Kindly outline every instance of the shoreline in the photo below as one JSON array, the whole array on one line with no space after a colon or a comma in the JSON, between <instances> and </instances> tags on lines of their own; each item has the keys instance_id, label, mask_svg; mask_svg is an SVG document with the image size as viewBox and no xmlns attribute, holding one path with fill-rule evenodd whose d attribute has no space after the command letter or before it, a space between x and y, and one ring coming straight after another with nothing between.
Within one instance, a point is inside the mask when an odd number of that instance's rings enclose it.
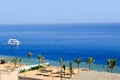
<instances>
[{"instance_id":1,"label":"shoreline","mask_svg":"<svg viewBox=\"0 0 120 80\"><path fill-rule=\"evenodd\" d=\"M119 80L120 78L120 74L116 73L101 72L97 71L90 70L90 71L84 68L80 68L80 72L78 75L78 69L76 68L74 68L75 75L72 75L74 76L70 79L65 78L65 80L78 80L82 79L85 80L83 79L88 80L97 80L99 78L101 80L107 79L108 80L114 80L112 79ZM1 73L2 79L7 80L17 80L18 78L18 76L28 77L29 79L29 77L34 78L44 79L47 80L51 80L51 76L36 75L40 73L36 72L39 70L34 70L28 71L21 73L18 74L19 67L17 68L13 71L9 72L6 72L2 71L2 75ZM58 70L59 72L60 68L61 67L55 66L50 66L45 69L50 70L55 70L52 72L56 71L55 72ZM5 63L7 64L2 64L0 65L1 69L6 69L4 70L8 69L4 66L9 66L9 64L12 68L14 66L13 63ZM60 78L61 77L54 77L53 80L59 80ZM26 67L28 66L26 65L22 65L21 68ZM47 73L45 73L41 73L45 75L50 75L50 73L45 74ZM65 71L69 72L68 70ZM68 66L67 69L69 69ZM34 65L29 65L32 66ZM36 65L38 65L37 63ZM53 75L55 76L55 74ZM69 78L69 75L68 76Z\"/></svg>"},{"instance_id":2,"label":"shoreline","mask_svg":"<svg viewBox=\"0 0 120 80\"><path fill-rule=\"evenodd\" d=\"M97 64L93 63L92 66L91 70L94 71L104 72L103 67L103 66L107 67L107 65L99 64L95 63ZM49 60L45 59L45 63L48 62L49 62L50 65L53 66L59 67L60 66L59 61L57 61ZM31 66L32 65L38 64L38 60L35 58L31 58L31 64L32 62ZM80 68L87 68L88 70L88 66L85 62L81 62L80 64ZM115 72L113 73L117 73L120 74L120 67L119 66L115 66ZM25 65L27 64L28 58L23 58L22 64ZM6 57L11 59L12 58L16 56L12 56L0 55L0 59L2 57ZM63 61L64 65L65 63L67 67L70 66L68 65L69 61ZM77 64L75 63L73 64L74 68L77 68Z\"/></svg>"},{"instance_id":3,"label":"shoreline","mask_svg":"<svg viewBox=\"0 0 120 80\"><path fill-rule=\"evenodd\" d=\"M120 74L120 73L116 73L114 72L110 73L112 72L103 71L91 70L87 69L89 68L84 68L80 67L80 71L85 71L96 72L105 73L116 74ZM20 69L24 69L24 68L29 66L30 67L34 67L39 65L39 64L36 64L32 65L23 65L25 66ZM60 68L60 66L50 65L50 67L56 68ZM76 67L73 68L76 70L78 70L78 68ZM48 63L44 63L48 65L50 64ZM66 68L69 68L67 65ZM28 70L27 68L26 70ZM41 65L42 64L40 64L40 65Z\"/></svg>"},{"instance_id":4,"label":"shoreline","mask_svg":"<svg viewBox=\"0 0 120 80\"><path fill-rule=\"evenodd\" d=\"M86 68L80 68L80 72L79 75L77 70L79 69L75 68L74 71L75 75L74 73L71 79L70 77L69 79L70 75L66 76L66 78L63 77L63 80L81 80L79 79L86 80L98 80L98 79L102 80L106 79L107 80L114 80L112 79L119 80L120 78L120 74L116 73L101 72L97 71L93 71L89 70L91 71L84 69ZM24 80L25 77L38 79L51 80L58 80L61 78L59 77L55 77L55 74L50 75L50 73L44 73L37 75L38 74L38 70L31 70L33 71L29 71L24 73L24 72L19 74L19 77L22 77ZM60 67L52 66L50 66L50 68L49 66L47 70L52 70L50 69L55 70L51 72L53 72L59 69L60 71ZM58 76L60 76L59 74ZM44 76L45 75L47 76Z\"/></svg>"}]
</instances>

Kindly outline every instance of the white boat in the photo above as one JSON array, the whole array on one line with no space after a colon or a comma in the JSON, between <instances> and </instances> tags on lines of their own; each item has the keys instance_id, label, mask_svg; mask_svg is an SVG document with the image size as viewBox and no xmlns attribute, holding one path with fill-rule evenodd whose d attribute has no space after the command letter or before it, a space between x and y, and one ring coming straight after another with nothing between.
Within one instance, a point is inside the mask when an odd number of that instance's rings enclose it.
<instances>
[{"instance_id":1,"label":"white boat","mask_svg":"<svg viewBox=\"0 0 120 80\"><path fill-rule=\"evenodd\" d=\"M8 41L8 45L15 46L19 46L20 45L20 41L19 41L16 39L9 39Z\"/></svg>"}]
</instances>

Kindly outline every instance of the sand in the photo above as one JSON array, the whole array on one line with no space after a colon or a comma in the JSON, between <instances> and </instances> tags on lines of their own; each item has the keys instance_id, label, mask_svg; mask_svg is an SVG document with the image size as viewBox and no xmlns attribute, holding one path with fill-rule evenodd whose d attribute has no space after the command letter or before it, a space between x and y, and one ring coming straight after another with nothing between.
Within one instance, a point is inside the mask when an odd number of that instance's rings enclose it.
<instances>
[{"instance_id":1,"label":"sand","mask_svg":"<svg viewBox=\"0 0 120 80\"><path fill-rule=\"evenodd\" d=\"M71 76L67 75L65 76L68 78L63 78L63 80L116 80L120 80L120 74L114 73L102 72L94 71L90 71L86 69L82 69L81 67L79 75L77 70L79 69L74 69L75 74L73 76L71 79L69 77ZM52 74L52 77L49 72L48 74L47 72L47 75L50 75L50 76L37 75L38 73L37 74L38 70L33 70L35 71L31 71L19 74L19 75L24 76L36 78L47 80L60 80L60 77L54 77L57 76L55 75L60 76L57 74ZM49 66L48 70L52 69L53 71L54 72L52 73L57 72L57 69L59 72L60 68L56 67L52 67L54 66L50 67ZM67 70L66 73L69 73L69 70Z\"/></svg>"},{"instance_id":2,"label":"sand","mask_svg":"<svg viewBox=\"0 0 120 80\"><path fill-rule=\"evenodd\" d=\"M46 80L60 80L60 76L59 78L60 74L59 71L60 73L60 68L58 67L52 66L48 66L50 67L46 67L45 70L49 71L53 71L51 72L42 72L39 70L35 70L22 73L19 74L19 76L24 76L34 78ZM64 76L67 78L69 78L69 75ZM66 72L69 72L67 69ZM57 72L58 72L58 73L57 74Z\"/></svg>"},{"instance_id":3,"label":"sand","mask_svg":"<svg viewBox=\"0 0 120 80\"><path fill-rule=\"evenodd\" d=\"M0 80L18 80L18 73L16 69L15 71L7 73L8 72L2 72L0 78Z\"/></svg>"},{"instance_id":4,"label":"sand","mask_svg":"<svg viewBox=\"0 0 120 80\"><path fill-rule=\"evenodd\" d=\"M65 79L68 80L120 80L120 74L114 73L103 72L91 71L83 71L85 72L80 72L80 74L79 74L74 77L70 79Z\"/></svg>"},{"instance_id":5,"label":"sand","mask_svg":"<svg viewBox=\"0 0 120 80\"><path fill-rule=\"evenodd\" d=\"M16 68L14 68L14 64L12 63L3 63L5 64L0 64L0 80L18 80L18 66L19 66L18 64ZM26 66L24 65L20 66L22 67Z\"/></svg>"},{"instance_id":6,"label":"sand","mask_svg":"<svg viewBox=\"0 0 120 80\"><path fill-rule=\"evenodd\" d=\"M11 63L6 63L4 64L0 64L0 80L18 80L18 76L17 78L18 74L17 69L14 69L13 66L15 66Z\"/></svg>"},{"instance_id":7,"label":"sand","mask_svg":"<svg viewBox=\"0 0 120 80\"><path fill-rule=\"evenodd\" d=\"M51 67L46 68L46 70L52 70L53 75L52 73L51 75L51 72L45 73L41 73L40 71L36 70L29 71L22 73L20 73L18 74L18 70L17 68L13 70L11 69L7 69L8 67L10 68L12 68L14 65L10 63L5 63L7 64L0 64L0 72L1 72L0 76L0 80L18 80L18 75L21 76L25 76L28 77L41 79L48 80L60 80L60 77L56 77L61 75L55 73L55 72L59 72L60 70L60 68L53 66L49 66ZM120 80L120 74L114 73L101 72L95 71L86 71L86 69L84 70L85 69L80 69L80 73L78 75L77 73L77 69L74 69L75 74L73 76L71 79L69 79L69 75L64 76L67 77L62 79L65 80ZM69 71L67 68L66 73L69 73ZM9 66L7 67L5 66Z\"/></svg>"}]
</instances>

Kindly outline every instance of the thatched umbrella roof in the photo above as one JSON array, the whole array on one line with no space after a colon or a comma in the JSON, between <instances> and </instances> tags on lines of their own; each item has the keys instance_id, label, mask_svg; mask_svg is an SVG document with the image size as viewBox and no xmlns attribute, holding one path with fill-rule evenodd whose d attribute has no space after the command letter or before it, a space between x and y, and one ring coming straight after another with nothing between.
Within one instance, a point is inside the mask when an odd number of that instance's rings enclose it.
<instances>
[{"instance_id":1,"label":"thatched umbrella roof","mask_svg":"<svg viewBox=\"0 0 120 80\"><path fill-rule=\"evenodd\" d=\"M0 58L0 60L8 60L8 58Z\"/></svg>"}]
</instances>

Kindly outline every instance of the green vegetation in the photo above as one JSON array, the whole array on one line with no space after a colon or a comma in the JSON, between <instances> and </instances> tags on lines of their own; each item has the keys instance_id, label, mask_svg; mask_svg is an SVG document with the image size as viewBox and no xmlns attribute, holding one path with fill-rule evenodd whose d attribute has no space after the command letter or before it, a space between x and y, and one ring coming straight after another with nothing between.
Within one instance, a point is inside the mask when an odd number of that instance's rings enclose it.
<instances>
[{"instance_id":1,"label":"green vegetation","mask_svg":"<svg viewBox=\"0 0 120 80\"><path fill-rule=\"evenodd\" d=\"M73 65L71 60L69 63L69 65L70 77L71 79L73 72Z\"/></svg>"},{"instance_id":2,"label":"green vegetation","mask_svg":"<svg viewBox=\"0 0 120 80\"><path fill-rule=\"evenodd\" d=\"M18 61L21 68L22 61L22 57L20 57Z\"/></svg>"},{"instance_id":3,"label":"green vegetation","mask_svg":"<svg viewBox=\"0 0 120 80\"><path fill-rule=\"evenodd\" d=\"M103 70L105 73L106 69L105 66L103 66Z\"/></svg>"},{"instance_id":4,"label":"green vegetation","mask_svg":"<svg viewBox=\"0 0 120 80\"><path fill-rule=\"evenodd\" d=\"M14 67L15 69L18 62L18 58L16 57L13 58Z\"/></svg>"},{"instance_id":5,"label":"green vegetation","mask_svg":"<svg viewBox=\"0 0 120 80\"><path fill-rule=\"evenodd\" d=\"M110 72L111 69L111 72L114 72L114 68L117 62L116 59L107 59L106 61L108 66L108 70L106 71Z\"/></svg>"},{"instance_id":6,"label":"green vegetation","mask_svg":"<svg viewBox=\"0 0 120 80\"><path fill-rule=\"evenodd\" d=\"M40 55L37 56L38 61L38 65L40 69L40 64L42 56Z\"/></svg>"},{"instance_id":7,"label":"green vegetation","mask_svg":"<svg viewBox=\"0 0 120 80\"><path fill-rule=\"evenodd\" d=\"M20 70L20 73L26 72L28 70L22 69L24 70Z\"/></svg>"},{"instance_id":8,"label":"green vegetation","mask_svg":"<svg viewBox=\"0 0 120 80\"><path fill-rule=\"evenodd\" d=\"M60 56L59 61L61 67L62 65L62 58Z\"/></svg>"},{"instance_id":9,"label":"green vegetation","mask_svg":"<svg viewBox=\"0 0 120 80\"><path fill-rule=\"evenodd\" d=\"M78 65L78 74L79 72L79 71L81 60L80 58L77 58L73 61L76 62Z\"/></svg>"},{"instance_id":10,"label":"green vegetation","mask_svg":"<svg viewBox=\"0 0 120 80\"><path fill-rule=\"evenodd\" d=\"M44 68L43 67L42 65L37 65L39 66L31 67L30 69L26 70L27 69L20 70L20 73L26 72L27 71L36 70L40 68Z\"/></svg>"},{"instance_id":11,"label":"green vegetation","mask_svg":"<svg viewBox=\"0 0 120 80\"><path fill-rule=\"evenodd\" d=\"M115 59L108 59L106 60L108 67L102 66L100 66L104 68L102 69L105 71L111 72L114 72L114 69L117 63L117 60ZM44 60L43 59L45 58L40 55L37 55L38 62L38 66L32 67L28 70L22 70L19 72L23 72L31 70L36 70L41 68L45 65L40 65L41 61L43 64ZM60 69L61 69L60 72L60 80L62 80L64 74L64 79L65 77L65 75L66 71L65 73L66 69L66 65L64 64L63 63L61 56L59 59ZM85 62L88 64L88 67L90 71L93 62L95 61L94 58L90 57L88 57ZM22 62L22 58L21 57L19 58L14 57L12 60L14 64L14 67L16 67L17 63L19 63L21 67ZM78 74L80 72L80 68L81 58L77 58L73 60L77 65L78 69ZM73 71L73 64L71 60L69 63L69 67L70 77L72 77ZM32 55L32 54L30 51L28 54L29 65L30 63L30 59ZM50 67L50 64L49 65Z\"/></svg>"},{"instance_id":12,"label":"green vegetation","mask_svg":"<svg viewBox=\"0 0 120 80\"><path fill-rule=\"evenodd\" d=\"M32 53L30 51L28 54L28 63L30 66L30 59L32 55Z\"/></svg>"},{"instance_id":13,"label":"green vegetation","mask_svg":"<svg viewBox=\"0 0 120 80\"><path fill-rule=\"evenodd\" d=\"M89 71L91 68L91 64L95 61L92 57L88 57L86 61L87 65L88 63Z\"/></svg>"},{"instance_id":14,"label":"green vegetation","mask_svg":"<svg viewBox=\"0 0 120 80\"><path fill-rule=\"evenodd\" d=\"M41 65L37 65L39 66L31 67L30 71L31 70L36 70L44 67Z\"/></svg>"},{"instance_id":15,"label":"green vegetation","mask_svg":"<svg viewBox=\"0 0 120 80\"><path fill-rule=\"evenodd\" d=\"M41 59L43 66L44 64L44 57L42 55Z\"/></svg>"},{"instance_id":16,"label":"green vegetation","mask_svg":"<svg viewBox=\"0 0 120 80\"><path fill-rule=\"evenodd\" d=\"M64 79L65 77L65 73L66 67L64 63L62 67L64 71Z\"/></svg>"},{"instance_id":17,"label":"green vegetation","mask_svg":"<svg viewBox=\"0 0 120 80\"><path fill-rule=\"evenodd\" d=\"M60 73L61 77L60 75L60 80L62 80L62 64L63 66L62 62L62 58L60 56L59 61L61 69Z\"/></svg>"}]
</instances>

